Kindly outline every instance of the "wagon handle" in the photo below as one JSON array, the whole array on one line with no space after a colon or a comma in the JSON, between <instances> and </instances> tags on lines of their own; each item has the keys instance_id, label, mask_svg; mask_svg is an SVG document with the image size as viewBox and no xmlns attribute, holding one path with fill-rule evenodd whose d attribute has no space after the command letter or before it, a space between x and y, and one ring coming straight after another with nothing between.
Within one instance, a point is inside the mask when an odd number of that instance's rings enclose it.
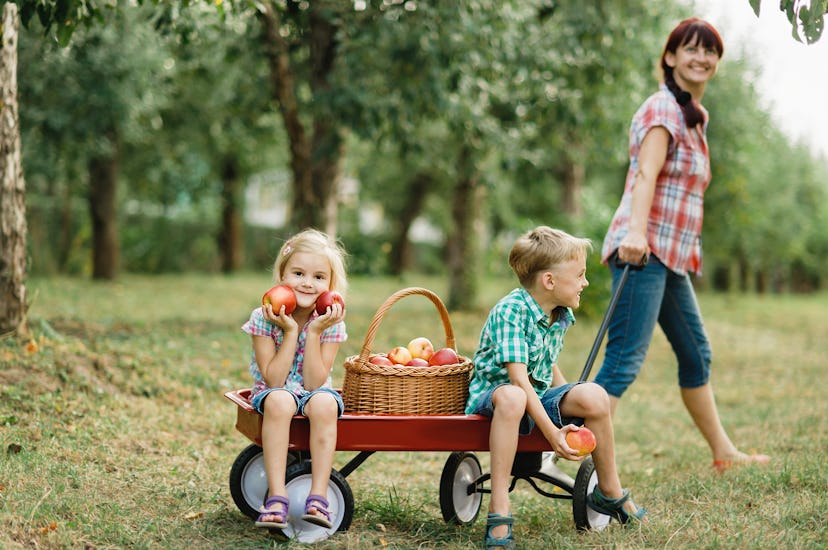
<instances>
[{"instance_id":1,"label":"wagon handle","mask_svg":"<svg viewBox=\"0 0 828 550\"><path fill-rule=\"evenodd\" d=\"M383 318L389 309L397 302L403 298L412 295L419 294L428 298L436 307L440 315L444 328L446 339L446 347L452 348L456 351L455 339L453 329L450 322L448 311L441 299L433 292L427 289L419 287L408 287L400 290L389 296L383 304L376 311L369 325L358 360L364 363L368 361L369 357L376 333Z\"/></svg>"}]
</instances>

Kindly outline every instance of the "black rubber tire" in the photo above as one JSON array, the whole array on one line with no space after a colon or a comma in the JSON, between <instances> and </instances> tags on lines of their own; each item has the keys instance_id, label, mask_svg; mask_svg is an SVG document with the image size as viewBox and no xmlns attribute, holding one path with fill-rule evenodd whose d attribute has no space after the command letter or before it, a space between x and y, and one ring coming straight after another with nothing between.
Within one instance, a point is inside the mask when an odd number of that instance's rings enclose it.
<instances>
[{"instance_id":1,"label":"black rubber tire","mask_svg":"<svg viewBox=\"0 0 828 550\"><path fill-rule=\"evenodd\" d=\"M238 509L245 515L254 520L258 517L259 509L267 494L268 486L263 464L262 449L257 445L251 444L238 455L231 468L229 478L229 487L232 498Z\"/></svg>"},{"instance_id":2,"label":"black rubber tire","mask_svg":"<svg viewBox=\"0 0 828 550\"><path fill-rule=\"evenodd\" d=\"M588 456L582 462L576 475L572 497L573 517L576 529L583 531L599 531L605 528L611 520L610 516L597 512L588 506L588 499L593 489L597 484L597 476L592 458Z\"/></svg>"},{"instance_id":3,"label":"black rubber tire","mask_svg":"<svg viewBox=\"0 0 828 550\"><path fill-rule=\"evenodd\" d=\"M473 523L479 514L482 502L482 493L475 491L469 494L469 490L482 475L482 471L479 460L475 454L470 452L452 452L446 462L442 472L440 484L439 497L441 511L444 521L455 524L466 525Z\"/></svg>"}]
</instances>

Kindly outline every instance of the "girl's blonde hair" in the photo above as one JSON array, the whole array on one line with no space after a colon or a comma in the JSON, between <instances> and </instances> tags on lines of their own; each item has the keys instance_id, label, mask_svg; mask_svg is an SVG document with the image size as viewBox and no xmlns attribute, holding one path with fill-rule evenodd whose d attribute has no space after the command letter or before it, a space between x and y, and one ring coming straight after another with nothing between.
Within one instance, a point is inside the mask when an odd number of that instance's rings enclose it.
<instances>
[{"instance_id":1,"label":"girl's blonde hair","mask_svg":"<svg viewBox=\"0 0 828 550\"><path fill-rule=\"evenodd\" d=\"M274 265L274 280L277 282L281 280L286 266L293 254L299 252L323 255L329 260L331 270L330 290L335 290L344 295L347 288L345 261L346 254L344 248L335 240L326 234L315 229L306 229L290 238L282 245Z\"/></svg>"},{"instance_id":2,"label":"girl's blonde hair","mask_svg":"<svg viewBox=\"0 0 828 550\"><path fill-rule=\"evenodd\" d=\"M565 262L584 258L593 249L590 239L575 237L561 230L551 228L547 226L539 226L527 232L517 239L512 248L509 255L509 264L523 287L527 288L532 286L538 273L544 271L548 271Z\"/></svg>"}]
</instances>

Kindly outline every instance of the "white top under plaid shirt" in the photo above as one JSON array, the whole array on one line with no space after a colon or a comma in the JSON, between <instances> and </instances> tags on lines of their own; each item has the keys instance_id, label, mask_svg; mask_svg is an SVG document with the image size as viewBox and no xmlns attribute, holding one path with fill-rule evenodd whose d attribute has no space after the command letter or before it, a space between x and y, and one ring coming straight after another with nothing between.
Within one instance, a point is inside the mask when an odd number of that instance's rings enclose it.
<instances>
[{"instance_id":1,"label":"white top under plaid shirt","mask_svg":"<svg viewBox=\"0 0 828 550\"><path fill-rule=\"evenodd\" d=\"M603 243L602 258L605 263L628 233L633 182L638 168L638 157L641 144L648 131L655 127L664 127L671 136L665 163L657 178L655 192L648 222L647 237L652 253L667 267L678 274L701 273L701 237L703 214L703 197L711 178L709 155L706 137L707 113L702 106L705 117L701 127L687 128L681 109L672 93L663 84L660 90L649 97L634 115L629 134L629 147L630 163L623 196Z\"/></svg>"},{"instance_id":2,"label":"white top under plaid shirt","mask_svg":"<svg viewBox=\"0 0 828 550\"><path fill-rule=\"evenodd\" d=\"M524 288L517 288L500 300L491 310L481 333L479 345L474 357L474 368L465 411L468 415L474 412L484 394L496 387L510 382L506 363L526 363L530 381L539 397L548 390L552 383L553 369L563 345L564 335L575 319L571 309L566 307L558 320L550 324L550 317Z\"/></svg>"},{"instance_id":3,"label":"white top under plaid shirt","mask_svg":"<svg viewBox=\"0 0 828 550\"><path fill-rule=\"evenodd\" d=\"M303 373L304 355L309 323L320 315L314 311L301 330L298 338L296 351L291 369L286 380L284 387L296 395L301 397L306 392L303 381ZM253 310L248 321L241 327L243 331L253 336L262 336L272 338L276 344L277 351L283 340L283 330L275 324L264 319L262 311L259 307ZM344 321L340 322L324 330L320 337L321 343L334 342L342 342L347 340L346 327ZM254 380L250 398L267 388L253 351L252 353L249 370ZM323 385L325 387L331 387L331 374Z\"/></svg>"}]
</instances>

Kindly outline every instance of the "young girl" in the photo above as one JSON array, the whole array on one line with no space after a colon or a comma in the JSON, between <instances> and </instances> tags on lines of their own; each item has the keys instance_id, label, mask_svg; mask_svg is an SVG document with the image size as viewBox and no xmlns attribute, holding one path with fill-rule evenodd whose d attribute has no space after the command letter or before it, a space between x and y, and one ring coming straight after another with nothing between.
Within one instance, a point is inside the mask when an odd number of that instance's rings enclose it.
<instances>
[{"instance_id":1,"label":"young girl","mask_svg":"<svg viewBox=\"0 0 828 550\"><path fill-rule=\"evenodd\" d=\"M509 498L509 479L520 435L528 434L535 425L559 457L569 460L581 459L566 441L566 434L586 426L594 432L597 444L592 454L599 482L590 495L588 506L621 522L645 521L646 510L636 505L619 480L615 460L614 438L609 399L603 388L593 383L567 383L557 364L565 334L574 321L573 309L579 307L581 292L589 285L586 276L586 257L591 246L590 241L541 225L521 236L510 250L509 263L521 285L500 300L491 310L481 333L465 413L492 417L489 440L491 465L491 495L484 542L485 548L510 549L515 547Z\"/></svg>"},{"instance_id":2,"label":"young girl","mask_svg":"<svg viewBox=\"0 0 828 550\"><path fill-rule=\"evenodd\" d=\"M659 90L649 97L634 115L630 131L630 164L623 196L604 240L602 256L617 281L621 271L615 261L638 264L644 257L649 260L642 271L631 271L609 326L608 338L603 365L594 380L610 394L613 412L622 394L635 379L645 359L656 323L661 326L677 357L680 392L686 408L711 449L714 469L723 471L735 464L768 463L768 455L742 453L730 440L720 421L710 380L711 350L688 273L701 273L701 238L704 194L711 178L706 132L708 115L701 102L708 81L715 75L724 48L721 38L712 24L697 18L683 20L671 33L660 57L664 80Z\"/></svg>"},{"instance_id":3,"label":"young girl","mask_svg":"<svg viewBox=\"0 0 828 550\"><path fill-rule=\"evenodd\" d=\"M278 312L269 304L256 308L241 329L252 336L252 354L250 370L255 382L251 393L251 405L262 414L262 448L269 491L255 526L282 529L287 527L289 502L285 482L290 423L295 413L307 416L310 422L310 451L312 458L312 483L301 519L326 528L332 527L326 494L333 462L337 433L337 419L344 409L341 397L331 386L331 369L340 344L347 339L343 305L335 304L320 316L315 309L317 298L328 289L344 293L346 282L343 249L325 234L315 230L304 230L284 243L274 264L274 280L293 289L296 296L296 310L287 315L283 305Z\"/></svg>"}]
</instances>

